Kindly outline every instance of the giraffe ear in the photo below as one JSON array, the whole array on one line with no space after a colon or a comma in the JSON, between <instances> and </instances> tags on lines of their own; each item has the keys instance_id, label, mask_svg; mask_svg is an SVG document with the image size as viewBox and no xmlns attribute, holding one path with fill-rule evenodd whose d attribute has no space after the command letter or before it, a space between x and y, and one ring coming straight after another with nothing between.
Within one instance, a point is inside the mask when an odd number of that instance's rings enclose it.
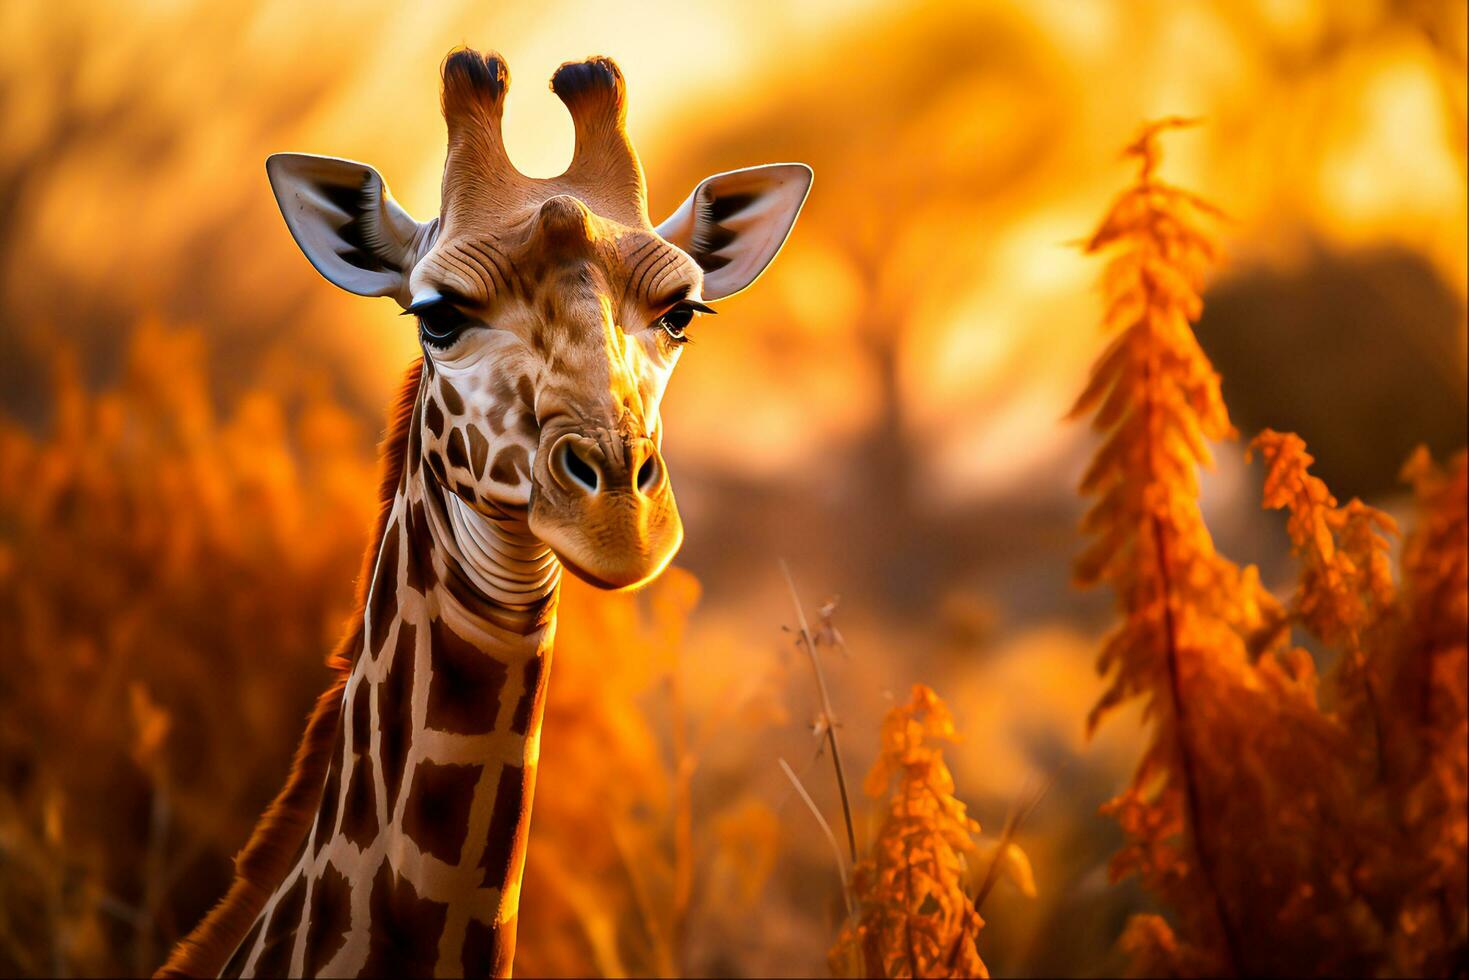
<instances>
[{"instance_id":1,"label":"giraffe ear","mask_svg":"<svg viewBox=\"0 0 1469 980\"><path fill-rule=\"evenodd\" d=\"M702 298L711 302L735 294L750 285L772 261L789 235L808 193L814 174L805 164L789 163L767 165L718 174L704 179L682 205L656 229L660 236L690 254L704 271Z\"/></svg>"},{"instance_id":2,"label":"giraffe ear","mask_svg":"<svg viewBox=\"0 0 1469 980\"><path fill-rule=\"evenodd\" d=\"M299 247L321 275L346 291L365 296L393 296L405 307L408 303L408 276L422 249L432 239L437 221L419 224L393 199L380 175L372 167L352 161L304 154L283 153L270 156L266 164L268 177L286 224Z\"/></svg>"}]
</instances>

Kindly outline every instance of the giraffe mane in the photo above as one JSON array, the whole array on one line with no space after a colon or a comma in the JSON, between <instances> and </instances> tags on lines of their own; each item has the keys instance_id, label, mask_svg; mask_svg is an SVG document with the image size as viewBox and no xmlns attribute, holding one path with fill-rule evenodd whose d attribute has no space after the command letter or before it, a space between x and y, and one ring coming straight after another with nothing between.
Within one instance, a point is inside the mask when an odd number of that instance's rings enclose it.
<instances>
[{"instance_id":1,"label":"giraffe mane","mask_svg":"<svg viewBox=\"0 0 1469 980\"><path fill-rule=\"evenodd\" d=\"M333 675L331 685L318 697L298 746L288 780L257 823L248 842L235 859L235 874L228 892L191 933L177 944L165 964L155 973L155 978L217 976L297 857L317 811L342 711L342 695L356 650L361 647L363 617L373 563L385 533L388 516L403 472L423 363L420 358L411 365L390 412L389 423L379 449L379 512L358 580L351 624L326 662Z\"/></svg>"}]
</instances>

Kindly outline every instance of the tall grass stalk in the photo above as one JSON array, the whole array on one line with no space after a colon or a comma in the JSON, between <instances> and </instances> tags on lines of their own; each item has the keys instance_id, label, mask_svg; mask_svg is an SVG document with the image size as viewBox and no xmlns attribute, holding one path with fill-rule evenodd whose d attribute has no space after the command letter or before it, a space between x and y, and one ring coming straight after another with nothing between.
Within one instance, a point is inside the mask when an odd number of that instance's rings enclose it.
<instances>
[{"instance_id":1,"label":"tall grass stalk","mask_svg":"<svg viewBox=\"0 0 1469 980\"><path fill-rule=\"evenodd\" d=\"M798 641L807 652L815 677L821 704L822 716L817 723L826 729L824 733L830 747L838 790L841 802L850 856L854 865L858 858L854 824L844 768L836 733L837 723L813 636L788 565L785 561L781 559L780 564L796 614L798 625Z\"/></svg>"}]
</instances>

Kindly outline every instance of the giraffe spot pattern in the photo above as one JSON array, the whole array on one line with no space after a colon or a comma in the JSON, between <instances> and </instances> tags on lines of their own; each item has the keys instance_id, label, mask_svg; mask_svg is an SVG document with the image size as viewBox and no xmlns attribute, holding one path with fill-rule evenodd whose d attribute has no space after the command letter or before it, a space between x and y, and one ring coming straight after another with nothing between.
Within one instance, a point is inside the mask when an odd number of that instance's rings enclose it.
<instances>
[{"instance_id":1,"label":"giraffe spot pattern","mask_svg":"<svg viewBox=\"0 0 1469 980\"><path fill-rule=\"evenodd\" d=\"M517 394L514 384L505 374L497 372L493 377L490 383L491 397L493 403L499 406L510 405Z\"/></svg>"},{"instance_id":2,"label":"giraffe spot pattern","mask_svg":"<svg viewBox=\"0 0 1469 980\"><path fill-rule=\"evenodd\" d=\"M378 823L372 775L372 760L369 754L358 755L349 778L341 824L341 833L356 846L364 849L378 834Z\"/></svg>"},{"instance_id":3,"label":"giraffe spot pattern","mask_svg":"<svg viewBox=\"0 0 1469 980\"><path fill-rule=\"evenodd\" d=\"M464 404L458 392L454 386L446 381L441 380L438 387L446 411L451 415L457 417L464 413Z\"/></svg>"},{"instance_id":4,"label":"giraffe spot pattern","mask_svg":"<svg viewBox=\"0 0 1469 980\"><path fill-rule=\"evenodd\" d=\"M481 886L504 889L517 844L518 831L524 810L526 772L523 766L507 765L500 772L488 833L488 841L480 863L484 875Z\"/></svg>"},{"instance_id":5,"label":"giraffe spot pattern","mask_svg":"<svg viewBox=\"0 0 1469 980\"><path fill-rule=\"evenodd\" d=\"M496 454L490 470L490 477L493 481L509 485L513 485L519 482L517 474L523 473L529 478L529 455L524 446L512 445L502 449Z\"/></svg>"},{"instance_id":6,"label":"giraffe spot pattern","mask_svg":"<svg viewBox=\"0 0 1469 980\"><path fill-rule=\"evenodd\" d=\"M401 829L424 851L450 864L458 864L467 837L470 813L481 766L451 764L441 765L423 759L415 765Z\"/></svg>"},{"instance_id":7,"label":"giraffe spot pattern","mask_svg":"<svg viewBox=\"0 0 1469 980\"><path fill-rule=\"evenodd\" d=\"M327 772L316 827L315 849L318 854L335 832L336 818L340 792L340 779L342 766L343 738L339 732Z\"/></svg>"},{"instance_id":8,"label":"giraffe spot pattern","mask_svg":"<svg viewBox=\"0 0 1469 980\"><path fill-rule=\"evenodd\" d=\"M271 917L261 952L255 963L254 974L261 977L281 977L289 975L295 936L303 915L306 886L305 875L298 872L294 881L280 899Z\"/></svg>"},{"instance_id":9,"label":"giraffe spot pattern","mask_svg":"<svg viewBox=\"0 0 1469 980\"><path fill-rule=\"evenodd\" d=\"M446 451L448 463L454 467L469 470L469 462L468 453L462 427L455 427L449 434Z\"/></svg>"},{"instance_id":10,"label":"giraffe spot pattern","mask_svg":"<svg viewBox=\"0 0 1469 980\"><path fill-rule=\"evenodd\" d=\"M427 727L458 734L485 734L493 731L508 671L506 666L461 637L440 620L434 620L429 627L433 656L427 707Z\"/></svg>"},{"instance_id":11,"label":"giraffe spot pattern","mask_svg":"<svg viewBox=\"0 0 1469 980\"><path fill-rule=\"evenodd\" d=\"M370 684L360 680L355 689L352 707L353 752L355 759L348 781L341 830L345 837L359 847L366 847L378 834L378 822L374 787L370 738Z\"/></svg>"},{"instance_id":12,"label":"giraffe spot pattern","mask_svg":"<svg viewBox=\"0 0 1469 980\"><path fill-rule=\"evenodd\" d=\"M312 893L312 906L306 940L304 970L306 977L320 976L322 970L345 944L351 923L351 887L345 876L332 864L327 863L315 883Z\"/></svg>"},{"instance_id":13,"label":"giraffe spot pattern","mask_svg":"<svg viewBox=\"0 0 1469 980\"><path fill-rule=\"evenodd\" d=\"M441 486L448 487L450 483L442 456L437 451L429 454L428 459L430 468Z\"/></svg>"},{"instance_id":14,"label":"giraffe spot pattern","mask_svg":"<svg viewBox=\"0 0 1469 980\"><path fill-rule=\"evenodd\" d=\"M430 398L427 402L425 413L425 420L428 428L435 438L442 436L445 419L442 411L436 401Z\"/></svg>"},{"instance_id":15,"label":"giraffe spot pattern","mask_svg":"<svg viewBox=\"0 0 1469 980\"><path fill-rule=\"evenodd\" d=\"M242 976L246 963L254 949L258 938L265 924L265 916L259 916L220 974L224 978L236 978Z\"/></svg>"},{"instance_id":16,"label":"giraffe spot pattern","mask_svg":"<svg viewBox=\"0 0 1469 980\"><path fill-rule=\"evenodd\" d=\"M483 478L489 447L488 441L478 426L469 426L468 432L471 466L471 471L477 480Z\"/></svg>"},{"instance_id":17,"label":"giraffe spot pattern","mask_svg":"<svg viewBox=\"0 0 1469 980\"><path fill-rule=\"evenodd\" d=\"M371 728L370 699L370 685L365 681L359 681L355 688L351 716L353 734L354 752L361 755L367 752L370 746Z\"/></svg>"},{"instance_id":18,"label":"giraffe spot pattern","mask_svg":"<svg viewBox=\"0 0 1469 980\"><path fill-rule=\"evenodd\" d=\"M415 404L413 414L409 422L407 454L407 468L410 476L416 476L421 462L421 440L422 400Z\"/></svg>"},{"instance_id":19,"label":"giraffe spot pattern","mask_svg":"<svg viewBox=\"0 0 1469 980\"><path fill-rule=\"evenodd\" d=\"M504 971L495 969L498 962L510 959L513 954L513 941L508 952L501 952L500 931L496 926L471 918L467 924L461 958L463 977L483 977L503 975Z\"/></svg>"},{"instance_id":20,"label":"giraffe spot pattern","mask_svg":"<svg viewBox=\"0 0 1469 980\"><path fill-rule=\"evenodd\" d=\"M389 672L379 687L380 755L389 814L394 812L402 778L406 758L411 744L413 723L412 714L412 699L415 663L416 628L414 624L401 622L396 646Z\"/></svg>"},{"instance_id":21,"label":"giraffe spot pattern","mask_svg":"<svg viewBox=\"0 0 1469 980\"><path fill-rule=\"evenodd\" d=\"M368 640L368 655L376 657L386 642L392 621L396 613L396 593L399 553L400 528L396 518L385 533L377 565L369 604L370 634Z\"/></svg>"},{"instance_id":22,"label":"giraffe spot pattern","mask_svg":"<svg viewBox=\"0 0 1469 980\"><path fill-rule=\"evenodd\" d=\"M447 918L447 904L420 897L412 883L395 874L387 862L382 862L373 882L369 902L369 917L372 924L367 959L359 975L363 977L399 978L433 976L438 954L438 946Z\"/></svg>"},{"instance_id":23,"label":"giraffe spot pattern","mask_svg":"<svg viewBox=\"0 0 1469 980\"><path fill-rule=\"evenodd\" d=\"M415 501L409 509L408 520L409 547L405 575L407 585L426 596L436 580L432 562L432 554L428 540L429 533L424 505L421 501Z\"/></svg>"},{"instance_id":24,"label":"giraffe spot pattern","mask_svg":"<svg viewBox=\"0 0 1469 980\"><path fill-rule=\"evenodd\" d=\"M542 686L541 682L545 663L544 655L539 654L526 661L523 676L524 688L513 715L511 726L514 732L522 735L528 732L536 704L540 697Z\"/></svg>"}]
</instances>

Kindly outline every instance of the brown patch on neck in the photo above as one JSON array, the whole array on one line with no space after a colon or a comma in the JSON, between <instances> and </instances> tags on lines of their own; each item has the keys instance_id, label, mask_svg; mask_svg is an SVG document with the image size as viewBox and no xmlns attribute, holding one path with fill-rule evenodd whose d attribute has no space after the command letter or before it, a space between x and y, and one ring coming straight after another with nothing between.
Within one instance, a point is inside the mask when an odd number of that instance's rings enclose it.
<instances>
[{"instance_id":1,"label":"brown patch on neck","mask_svg":"<svg viewBox=\"0 0 1469 980\"><path fill-rule=\"evenodd\" d=\"M422 368L422 360L413 362L391 410L388 429L380 448L379 463L382 475L378 493L381 507L358 579L355 610L345 635L326 663L334 673L332 684L318 699L309 719L285 786L268 807L235 863L235 877L226 895L187 937L180 941L155 977L189 977L218 975L300 853L317 813L342 714L342 693L352 665L363 644L363 620L369 584L394 499L402 480Z\"/></svg>"}]
</instances>

